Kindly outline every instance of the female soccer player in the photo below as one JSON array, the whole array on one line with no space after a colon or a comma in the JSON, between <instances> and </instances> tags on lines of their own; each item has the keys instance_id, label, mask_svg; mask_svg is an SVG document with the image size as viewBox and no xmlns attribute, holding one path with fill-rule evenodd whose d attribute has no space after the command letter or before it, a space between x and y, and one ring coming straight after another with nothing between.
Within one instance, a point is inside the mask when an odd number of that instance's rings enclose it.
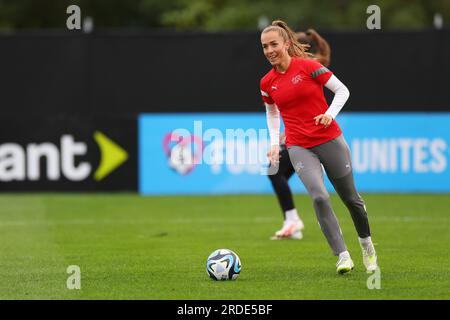
<instances>
[{"instance_id":1,"label":"female soccer player","mask_svg":"<svg viewBox=\"0 0 450 320\"><path fill-rule=\"evenodd\" d=\"M337 193L349 210L359 237L365 267L369 272L377 268L377 257L371 239L370 229L364 202L356 190L353 177L349 148L335 119L348 98L349 92L345 85L323 65L312 59L308 59L305 47L296 40L295 35L285 22L277 20L261 32L261 42L264 54L273 68L261 79L260 88L267 112L267 120L271 142L270 159L272 164L278 165L280 148L279 144L280 112L284 122L286 133L286 144L292 165L311 196L315 212L320 226L334 254L339 257L336 265L338 273L343 274L351 271L354 265L346 246L339 224L331 206L329 195L324 185L322 164ZM323 85L335 93L332 104L328 107L323 92Z\"/></svg>"},{"instance_id":2,"label":"female soccer player","mask_svg":"<svg viewBox=\"0 0 450 320\"><path fill-rule=\"evenodd\" d=\"M283 132L280 137L280 160L278 166L274 168L274 173L268 176L275 192L283 214L284 219L283 224L281 229L275 232L274 236L271 237L271 240L277 240L290 239L299 240L303 238L304 223L299 216L293 200L293 195L288 183L289 180L295 171L289 158L289 154L285 145L285 136ZM309 46L308 51L314 56L311 58L315 59L327 67L329 67L331 51L328 43L313 29L309 29L305 32L300 32L295 35L300 42Z\"/></svg>"}]
</instances>

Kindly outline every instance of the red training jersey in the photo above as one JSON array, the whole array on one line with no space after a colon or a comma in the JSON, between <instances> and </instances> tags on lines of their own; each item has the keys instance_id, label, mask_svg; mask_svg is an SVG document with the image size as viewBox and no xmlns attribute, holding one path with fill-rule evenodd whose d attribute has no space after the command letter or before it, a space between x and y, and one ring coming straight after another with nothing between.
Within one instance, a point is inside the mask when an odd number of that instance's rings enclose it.
<instances>
[{"instance_id":1,"label":"red training jersey","mask_svg":"<svg viewBox=\"0 0 450 320\"><path fill-rule=\"evenodd\" d=\"M332 72L315 60L295 57L292 57L291 63L285 73L280 73L273 68L261 79L260 86L263 101L268 104L276 104L280 112L285 126L286 138L286 146L292 146L297 145L306 148L311 148L331 140L339 136L342 132L335 120L326 128L320 124L316 125L314 117L325 113L329 107L324 96L323 89L324 84L331 78Z\"/></svg>"}]
</instances>

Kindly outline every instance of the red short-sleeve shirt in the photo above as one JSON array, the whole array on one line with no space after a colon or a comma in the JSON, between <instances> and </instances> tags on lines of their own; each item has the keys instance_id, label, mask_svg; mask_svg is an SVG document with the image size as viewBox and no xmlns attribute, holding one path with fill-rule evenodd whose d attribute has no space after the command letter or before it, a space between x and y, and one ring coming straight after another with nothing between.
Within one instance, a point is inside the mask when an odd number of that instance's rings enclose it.
<instances>
[{"instance_id":1,"label":"red short-sleeve shirt","mask_svg":"<svg viewBox=\"0 0 450 320\"><path fill-rule=\"evenodd\" d=\"M332 72L315 60L302 58L292 57L291 63L285 73L279 73L273 68L261 79L260 86L263 101L268 104L276 104L281 114L285 126L286 134L286 145L291 146L296 145L309 148L322 144L337 137L342 133L336 121L332 121L329 127L325 128L322 124L315 125L314 117L324 113L328 110L328 105L324 96L323 87L332 75Z\"/></svg>"}]
</instances>

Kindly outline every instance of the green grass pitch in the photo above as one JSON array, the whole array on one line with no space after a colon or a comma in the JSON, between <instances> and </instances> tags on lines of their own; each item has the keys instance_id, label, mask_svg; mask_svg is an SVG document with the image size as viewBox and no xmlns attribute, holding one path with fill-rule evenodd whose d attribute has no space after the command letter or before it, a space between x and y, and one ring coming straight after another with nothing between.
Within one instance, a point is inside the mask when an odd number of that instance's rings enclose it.
<instances>
[{"instance_id":1,"label":"green grass pitch","mask_svg":"<svg viewBox=\"0 0 450 320\"><path fill-rule=\"evenodd\" d=\"M197 196L187 197L141 197L135 194L0 194L0 299L450 299L450 195L364 195L381 268L381 289L368 290L366 282L369 276L364 270L356 233L349 214L336 196L332 195L332 201L356 268L351 274L343 276L335 274L335 258L332 254L316 221L309 198L305 195L296 195L295 202L306 225L303 241L270 241L269 237L281 226L281 215L274 195ZM243 266L238 280L217 282L208 278L205 269L205 260L212 251L219 248L231 248L240 256ZM81 290L68 290L65 283L70 275L66 272L68 265L78 265L81 270Z\"/></svg>"}]
</instances>

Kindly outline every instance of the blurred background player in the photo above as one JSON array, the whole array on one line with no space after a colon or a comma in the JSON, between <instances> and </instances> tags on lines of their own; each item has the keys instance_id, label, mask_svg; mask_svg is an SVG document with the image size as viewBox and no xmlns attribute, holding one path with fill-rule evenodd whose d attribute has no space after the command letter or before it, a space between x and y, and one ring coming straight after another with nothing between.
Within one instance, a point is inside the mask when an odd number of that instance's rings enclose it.
<instances>
[{"instance_id":1,"label":"blurred background player","mask_svg":"<svg viewBox=\"0 0 450 320\"><path fill-rule=\"evenodd\" d=\"M293 194L287 181L291 178L295 171L289 158L289 154L285 145L285 135L283 131L280 136L280 158L278 166L278 170L274 170L275 174L268 175L283 213L284 221L281 229L275 232L270 240L279 240L288 239L299 240L303 238L304 223L299 216L293 200ZM309 29L305 32L300 32L296 33L297 38L300 43L305 44L309 46L308 52L312 54L314 58L327 68L329 66L331 53L330 47L326 40L321 37L314 29Z\"/></svg>"}]
</instances>

